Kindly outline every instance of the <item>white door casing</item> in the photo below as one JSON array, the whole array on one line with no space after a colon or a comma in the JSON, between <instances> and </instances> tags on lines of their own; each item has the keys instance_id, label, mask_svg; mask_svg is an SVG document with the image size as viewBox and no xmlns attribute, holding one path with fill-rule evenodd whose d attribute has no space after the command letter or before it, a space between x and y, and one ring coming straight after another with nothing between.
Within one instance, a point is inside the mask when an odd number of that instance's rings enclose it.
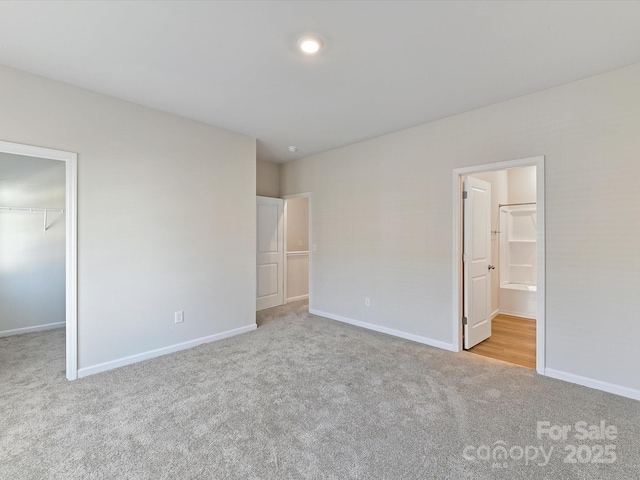
<instances>
[{"instance_id":1,"label":"white door casing","mask_svg":"<svg viewBox=\"0 0 640 480\"><path fill-rule=\"evenodd\" d=\"M462 322L460 320L464 314L463 295L464 290L462 260L463 244L462 240L463 220L461 205L463 201L461 179L469 175L480 173L530 166L536 166L537 231L536 252L537 301L536 312L536 372L541 375L548 375L546 365L546 301L545 222L545 156L537 156L458 168L454 169L452 173L453 234L453 238L456 239L452 253L452 300L453 304L451 321L453 345L452 350L459 353L463 348Z\"/></svg>"},{"instance_id":2,"label":"white door casing","mask_svg":"<svg viewBox=\"0 0 640 480\"><path fill-rule=\"evenodd\" d=\"M4 141L0 141L0 152L29 157L43 158L65 162L65 211L66 233L65 237L66 247L65 273L66 277L65 325L66 333L66 376L68 380L76 380L78 375L78 357L79 343L78 339L77 282L77 165L77 153L70 152Z\"/></svg>"},{"instance_id":3,"label":"white door casing","mask_svg":"<svg viewBox=\"0 0 640 480\"><path fill-rule=\"evenodd\" d=\"M282 305L284 298L284 244L283 211L284 202L282 199L257 196L257 294L256 311Z\"/></svg>"},{"instance_id":4,"label":"white door casing","mask_svg":"<svg viewBox=\"0 0 640 480\"><path fill-rule=\"evenodd\" d=\"M491 184L473 177L466 177L464 188L466 196L463 209L464 215L464 314L466 321L464 328L464 348L468 349L487 339L491 336L491 219L490 211L491 205Z\"/></svg>"}]
</instances>

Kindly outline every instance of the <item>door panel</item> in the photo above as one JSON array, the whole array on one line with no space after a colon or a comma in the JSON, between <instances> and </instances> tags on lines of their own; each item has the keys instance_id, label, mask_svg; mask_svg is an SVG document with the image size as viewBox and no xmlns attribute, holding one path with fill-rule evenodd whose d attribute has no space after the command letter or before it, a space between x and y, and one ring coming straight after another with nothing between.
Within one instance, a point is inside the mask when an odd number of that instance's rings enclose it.
<instances>
[{"instance_id":1,"label":"door panel","mask_svg":"<svg viewBox=\"0 0 640 480\"><path fill-rule=\"evenodd\" d=\"M258 278L258 298L268 296L277 295L278 291L278 264L268 264L266 265L258 265L258 272L257 270Z\"/></svg>"},{"instance_id":2,"label":"door panel","mask_svg":"<svg viewBox=\"0 0 640 480\"><path fill-rule=\"evenodd\" d=\"M491 232L490 219L491 197L491 184L472 177L467 177L465 181L465 190L468 196L464 201L464 302L464 316L468 319L464 329L464 348L468 349L485 340L491 336L491 313L490 309L491 287L491 271L489 267L491 263Z\"/></svg>"},{"instance_id":3,"label":"door panel","mask_svg":"<svg viewBox=\"0 0 640 480\"><path fill-rule=\"evenodd\" d=\"M277 253L278 249L278 232L277 227L279 219L278 205L274 204L260 204L258 200L257 210L258 220L257 229L258 227L258 253Z\"/></svg>"},{"instance_id":4,"label":"door panel","mask_svg":"<svg viewBox=\"0 0 640 480\"><path fill-rule=\"evenodd\" d=\"M283 200L269 197L257 197L257 292L256 311L282 305L284 296L283 291L284 263Z\"/></svg>"}]
</instances>

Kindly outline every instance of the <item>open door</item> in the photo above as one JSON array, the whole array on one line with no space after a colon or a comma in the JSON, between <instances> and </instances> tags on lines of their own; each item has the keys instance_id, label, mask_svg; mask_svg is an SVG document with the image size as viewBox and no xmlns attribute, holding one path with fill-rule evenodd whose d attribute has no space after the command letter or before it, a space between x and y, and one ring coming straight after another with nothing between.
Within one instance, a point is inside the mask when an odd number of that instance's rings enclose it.
<instances>
[{"instance_id":1,"label":"open door","mask_svg":"<svg viewBox=\"0 0 640 480\"><path fill-rule=\"evenodd\" d=\"M464 348L468 349L491 337L491 269L495 268L491 264L491 223L490 219L491 197L491 184L473 177L466 177L464 188L466 196L463 209L464 215L464 252L463 257L464 263Z\"/></svg>"},{"instance_id":2,"label":"open door","mask_svg":"<svg viewBox=\"0 0 640 480\"><path fill-rule=\"evenodd\" d=\"M282 305L284 296L284 249L283 208L284 203L282 199L257 196L257 294L256 311Z\"/></svg>"}]
</instances>

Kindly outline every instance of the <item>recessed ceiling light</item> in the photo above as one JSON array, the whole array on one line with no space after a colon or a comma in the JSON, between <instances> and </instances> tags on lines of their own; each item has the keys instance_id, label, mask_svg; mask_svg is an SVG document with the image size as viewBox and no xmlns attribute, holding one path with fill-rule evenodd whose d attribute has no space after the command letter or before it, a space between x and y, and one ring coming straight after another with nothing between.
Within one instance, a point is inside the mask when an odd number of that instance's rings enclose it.
<instances>
[{"instance_id":1,"label":"recessed ceiling light","mask_svg":"<svg viewBox=\"0 0 640 480\"><path fill-rule=\"evenodd\" d=\"M298 42L298 46L302 52L308 55L313 55L319 52L322 46L322 42L320 38L313 36L305 36L300 38Z\"/></svg>"},{"instance_id":2,"label":"recessed ceiling light","mask_svg":"<svg viewBox=\"0 0 640 480\"><path fill-rule=\"evenodd\" d=\"M295 152L297 151L297 147L295 146L289 146L288 149L290 152Z\"/></svg>"}]
</instances>

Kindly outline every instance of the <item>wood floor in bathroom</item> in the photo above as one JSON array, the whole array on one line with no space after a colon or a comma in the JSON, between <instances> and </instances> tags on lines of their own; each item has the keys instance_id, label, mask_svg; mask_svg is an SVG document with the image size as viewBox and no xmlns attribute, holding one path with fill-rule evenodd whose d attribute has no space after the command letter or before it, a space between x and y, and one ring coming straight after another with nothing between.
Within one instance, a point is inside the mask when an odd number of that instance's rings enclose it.
<instances>
[{"instance_id":1,"label":"wood floor in bathroom","mask_svg":"<svg viewBox=\"0 0 640 480\"><path fill-rule=\"evenodd\" d=\"M492 333L491 337L472 348L468 352L495 359L535 369L536 365L536 320L499 314L492 320Z\"/></svg>"}]
</instances>

